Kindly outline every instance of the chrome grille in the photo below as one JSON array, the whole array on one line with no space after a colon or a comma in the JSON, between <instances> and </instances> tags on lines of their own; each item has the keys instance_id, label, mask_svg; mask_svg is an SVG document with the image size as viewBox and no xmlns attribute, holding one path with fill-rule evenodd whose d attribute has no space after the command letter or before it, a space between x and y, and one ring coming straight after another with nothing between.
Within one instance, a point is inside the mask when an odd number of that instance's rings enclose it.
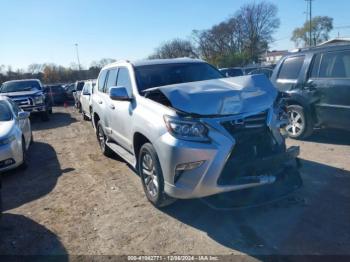
<instances>
[{"instance_id":1,"label":"chrome grille","mask_svg":"<svg viewBox=\"0 0 350 262\"><path fill-rule=\"evenodd\" d=\"M33 100L34 99L26 97L24 98L12 98L12 99L18 106L22 108L25 107L29 107L34 105Z\"/></svg>"},{"instance_id":2,"label":"chrome grille","mask_svg":"<svg viewBox=\"0 0 350 262\"><path fill-rule=\"evenodd\" d=\"M234 134L241 131L246 131L259 129L263 128L267 126L267 111L266 111L261 112L261 113L243 118L223 122L222 124L225 128L230 134Z\"/></svg>"}]
</instances>

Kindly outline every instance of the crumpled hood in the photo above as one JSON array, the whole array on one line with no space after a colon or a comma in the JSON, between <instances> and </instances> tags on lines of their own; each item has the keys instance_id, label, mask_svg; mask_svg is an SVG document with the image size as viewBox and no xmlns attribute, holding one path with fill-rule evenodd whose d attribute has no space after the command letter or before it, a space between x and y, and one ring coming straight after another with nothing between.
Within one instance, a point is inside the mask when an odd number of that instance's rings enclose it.
<instances>
[{"instance_id":1,"label":"crumpled hood","mask_svg":"<svg viewBox=\"0 0 350 262\"><path fill-rule=\"evenodd\" d=\"M272 106L277 96L277 91L270 81L263 75L253 75L247 76L228 78L186 83L159 87L146 90L146 91L159 90L166 96L171 103L172 107L176 109L190 114L207 115L223 115L238 114L253 111L262 111Z\"/></svg>"},{"instance_id":2,"label":"crumpled hood","mask_svg":"<svg viewBox=\"0 0 350 262\"><path fill-rule=\"evenodd\" d=\"M4 93L0 93L0 95L6 96L11 98L12 97L30 96L38 95L43 93L44 92L40 90L37 90L33 91L26 91L14 92Z\"/></svg>"},{"instance_id":3,"label":"crumpled hood","mask_svg":"<svg viewBox=\"0 0 350 262\"><path fill-rule=\"evenodd\" d=\"M2 139L8 136L8 135L11 131L14 125L14 120L10 120L12 121L0 121L0 139Z\"/></svg>"}]
</instances>

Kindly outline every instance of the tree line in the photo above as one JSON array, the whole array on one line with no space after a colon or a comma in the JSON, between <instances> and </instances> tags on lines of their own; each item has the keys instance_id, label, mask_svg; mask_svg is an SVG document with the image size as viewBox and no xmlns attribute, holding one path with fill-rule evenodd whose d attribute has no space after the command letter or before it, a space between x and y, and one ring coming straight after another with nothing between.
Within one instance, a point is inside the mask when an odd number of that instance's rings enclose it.
<instances>
[{"instance_id":1,"label":"tree line","mask_svg":"<svg viewBox=\"0 0 350 262\"><path fill-rule=\"evenodd\" d=\"M114 59L105 58L98 61L94 61L88 69L79 70L79 66L73 63L70 67L66 67L58 65L52 63L38 64L32 64L28 66L27 71L21 70L13 70L11 66L5 67L4 65L0 65L0 84L6 81L33 78L41 80L45 84L68 83L74 82L78 80L87 79L96 79L102 67L117 60Z\"/></svg>"}]
</instances>

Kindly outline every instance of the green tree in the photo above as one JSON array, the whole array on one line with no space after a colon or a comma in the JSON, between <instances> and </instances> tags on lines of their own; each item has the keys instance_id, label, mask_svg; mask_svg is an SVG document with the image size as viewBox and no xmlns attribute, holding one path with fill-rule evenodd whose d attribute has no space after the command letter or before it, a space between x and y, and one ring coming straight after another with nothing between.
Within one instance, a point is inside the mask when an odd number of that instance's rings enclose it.
<instances>
[{"instance_id":1,"label":"green tree","mask_svg":"<svg viewBox=\"0 0 350 262\"><path fill-rule=\"evenodd\" d=\"M326 16L316 16L311 20L312 36L312 45L317 45L325 41L329 40L329 34L333 28L333 18ZM307 20L302 27L295 28L292 34L291 40L294 42L297 47L305 47L310 45L310 24Z\"/></svg>"}]
</instances>

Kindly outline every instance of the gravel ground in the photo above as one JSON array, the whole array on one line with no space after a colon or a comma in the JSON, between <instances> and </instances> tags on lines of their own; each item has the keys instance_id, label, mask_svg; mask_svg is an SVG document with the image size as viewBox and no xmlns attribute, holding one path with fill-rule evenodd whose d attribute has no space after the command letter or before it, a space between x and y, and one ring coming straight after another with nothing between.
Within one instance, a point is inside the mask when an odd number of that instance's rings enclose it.
<instances>
[{"instance_id":1,"label":"gravel ground","mask_svg":"<svg viewBox=\"0 0 350 262\"><path fill-rule=\"evenodd\" d=\"M33 128L35 142L30 150L30 166L24 171L13 171L3 177L3 213L0 230L0 254L70 254L74 255L179 254L210 254L214 255L237 254L244 254L254 258L264 255L279 254L295 255L318 254L350 254L350 134L344 132L324 130L318 131L307 141L288 141L288 145L300 145L302 164L301 174L304 185L287 198L264 206L239 210L221 211L211 209L201 200L182 200L163 210L156 210L145 198L139 177L126 163L117 157L107 158L101 155L91 124L82 120L81 116L71 108L55 108L50 122L44 123L34 119Z\"/></svg>"}]
</instances>

